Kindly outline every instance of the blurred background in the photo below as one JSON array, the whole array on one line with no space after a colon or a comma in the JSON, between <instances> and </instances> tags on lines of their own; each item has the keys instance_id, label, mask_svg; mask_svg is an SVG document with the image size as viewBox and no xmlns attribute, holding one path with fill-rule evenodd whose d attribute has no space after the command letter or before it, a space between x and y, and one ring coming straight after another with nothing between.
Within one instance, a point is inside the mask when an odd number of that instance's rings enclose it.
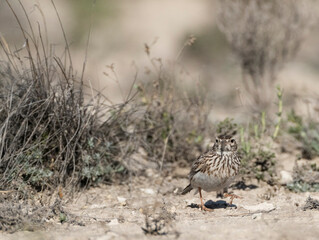
<instances>
[{"instance_id":1,"label":"blurred background","mask_svg":"<svg viewBox=\"0 0 319 240\"><path fill-rule=\"evenodd\" d=\"M250 97L243 83L243 62L237 49L243 47L231 41L231 34L236 35L229 25L239 28L239 23L224 15L220 11L226 11L238 17L241 13L232 12L230 8L239 8L235 6L221 6L219 1L202 0L198 1L183 0L169 1L171 0L103 1L77 0L54 0L55 4L62 20L71 49L75 68L80 72L83 64L88 36L91 28L86 76L97 89L102 89L114 101L121 101L134 80L135 73L138 72L137 80L143 80L149 78L146 73L152 66L150 59L160 58L164 66L173 67L180 72L179 84L187 89L194 89L195 84L199 84L209 92L209 96L213 101L214 107L212 114L217 121L228 117L237 118L236 113L243 113L242 105L254 105L254 97ZM277 79L270 84L271 92L276 92L275 85L279 84L284 90L285 105L293 105L300 114L310 114L306 106L313 105L312 109L318 105L319 77L319 32L316 16L318 12L318 1L306 1L308 5L307 9L299 14L299 19L305 15L309 16L302 25L297 25L293 33L301 36L297 43L297 49L282 65L272 78ZM22 1L26 11L32 21L39 24L46 31L51 43L57 48L64 47L63 35L52 3L48 0L42 1ZM0 33L12 47L18 49L23 46L24 40L13 15L5 1L0 0ZM13 1L12 5L23 20L23 12L17 1ZM190 36L194 36L196 40L191 46L185 45ZM145 53L145 43L150 49L150 57ZM268 101L272 104L275 100L271 94ZM225 21L230 21L230 25L223 23L221 19ZM285 51L288 49L277 49L276 51ZM116 72L116 80L112 71ZM287 1L282 1L283 6ZM275 33L271 37L279 34Z\"/></svg>"}]
</instances>

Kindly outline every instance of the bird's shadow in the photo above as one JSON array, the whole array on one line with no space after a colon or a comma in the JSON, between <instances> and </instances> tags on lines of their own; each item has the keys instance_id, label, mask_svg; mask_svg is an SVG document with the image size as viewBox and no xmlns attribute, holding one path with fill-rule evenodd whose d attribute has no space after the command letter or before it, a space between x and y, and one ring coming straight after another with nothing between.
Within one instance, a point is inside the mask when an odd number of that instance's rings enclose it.
<instances>
[{"instance_id":1,"label":"bird's shadow","mask_svg":"<svg viewBox=\"0 0 319 240\"><path fill-rule=\"evenodd\" d=\"M244 181L238 181L236 184L232 185L232 189L245 190L250 190L258 188L258 186L253 184L251 184L247 185Z\"/></svg>"},{"instance_id":2,"label":"bird's shadow","mask_svg":"<svg viewBox=\"0 0 319 240\"><path fill-rule=\"evenodd\" d=\"M207 200L209 201L206 201L205 206L206 207L210 209L222 209L220 208L226 209L227 207L232 208L237 208L237 206L233 204L230 205L230 204L223 200L219 200L215 202L211 200ZM200 205L194 203L190 203L192 204L187 205L187 207L194 208L200 208Z\"/></svg>"}]
</instances>

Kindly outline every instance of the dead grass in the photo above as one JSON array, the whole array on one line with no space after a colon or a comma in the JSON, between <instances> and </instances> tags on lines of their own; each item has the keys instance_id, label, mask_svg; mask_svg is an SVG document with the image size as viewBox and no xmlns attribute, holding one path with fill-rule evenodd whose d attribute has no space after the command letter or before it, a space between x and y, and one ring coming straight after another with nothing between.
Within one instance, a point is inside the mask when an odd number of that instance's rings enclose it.
<instances>
[{"instance_id":1,"label":"dead grass","mask_svg":"<svg viewBox=\"0 0 319 240\"><path fill-rule=\"evenodd\" d=\"M84 80L85 60L81 75L77 76L73 68L71 53L67 39L61 23L61 27L66 46L64 56L60 58L44 44L44 37L39 24L37 35L26 13L25 18L29 21L28 29L24 29L13 8L10 8L20 26L26 45L18 51L12 51L3 37L1 41L2 52L6 58L1 61L0 70L2 81L0 88L0 116L1 122L0 131L1 141L0 150L1 162L0 167L1 189L25 190L29 185L39 190L46 189L54 190L59 186L68 186L72 189L76 186L89 184L99 179L109 180L114 173L121 172L125 170L116 159L120 152L118 144L119 140L124 133L120 131L110 135L110 129L118 128L119 118L126 119L123 109L130 99L120 105L112 105L102 95L86 85ZM58 18L60 19L54 3L52 2ZM21 3L21 8L25 11Z\"/></svg>"},{"instance_id":2,"label":"dead grass","mask_svg":"<svg viewBox=\"0 0 319 240\"><path fill-rule=\"evenodd\" d=\"M8 196L1 194L0 197L1 201L0 208L0 231L12 233L19 230L28 231L33 231L45 229L45 228L49 222L57 222L83 226L83 222L82 222L75 216L67 211L63 206L61 199L57 199L52 203L48 205L44 204L40 201L36 201L31 199L20 199L19 193L15 193L14 195Z\"/></svg>"},{"instance_id":3,"label":"dead grass","mask_svg":"<svg viewBox=\"0 0 319 240\"><path fill-rule=\"evenodd\" d=\"M0 153L1 159L0 168L1 188L5 190L16 190L25 195L30 187L38 191L47 190L55 191L62 186L64 193L82 186L87 186L100 182L110 182L115 180L117 176L127 176L127 172L134 172L131 162L132 155L140 150L145 153L144 159L155 164L155 168L163 171L165 163L190 162L207 146L203 146L203 140L209 136L207 117L209 110L204 95L197 94L190 96L177 87L176 79L162 63L160 59L153 58L148 54L153 67L150 71L155 73L148 76L153 82L134 83L130 91L121 104L114 104L100 93L91 87L85 76L86 58L80 75L77 74L72 63L72 55L66 33L54 2L52 2L61 26L61 33L65 41L65 50L60 57L50 48L49 39L42 34L41 25L35 30L21 2L18 0L28 22L27 29L22 26L21 20L7 1L18 23L25 42L24 47L14 52L4 38L1 39L1 50L4 57L0 65L0 74L3 82L0 88Z\"/></svg>"},{"instance_id":4,"label":"dead grass","mask_svg":"<svg viewBox=\"0 0 319 240\"><path fill-rule=\"evenodd\" d=\"M305 211L307 210L311 210L315 209L318 210L319 208L319 201L315 199L314 199L309 196L307 199L305 204L302 209Z\"/></svg>"}]
</instances>

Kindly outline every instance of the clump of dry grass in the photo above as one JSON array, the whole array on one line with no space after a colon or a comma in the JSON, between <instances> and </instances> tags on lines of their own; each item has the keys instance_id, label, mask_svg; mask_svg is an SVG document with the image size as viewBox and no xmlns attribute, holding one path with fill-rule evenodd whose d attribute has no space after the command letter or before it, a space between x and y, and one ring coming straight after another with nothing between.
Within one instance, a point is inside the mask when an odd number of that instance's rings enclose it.
<instances>
[{"instance_id":1,"label":"clump of dry grass","mask_svg":"<svg viewBox=\"0 0 319 240\"><path fill-rule=\"evenodd\" d=\"M165 68L159 60L149 59L153 63L157 61L160 65L153 64L156 74L147 77L153 78L153 85L146 82L134 86L122 104L113 104L104 96L87 85L85 77L85 59L82 71L79 76L75 73L68 41L59 15L53 2L65 41L65 57L58 57L54 51L50 51L49 42L42 34L41 25L36 32L22 4L20 4L28 23L27 30L22 26L21 21L8 1L9 5L19 24L26 45L17 51L12 51L3 37L0 42L2 52L6 59L1 60L0 71L2 82L0 89L0 180L0 188L7 190L18 190L27 195L30 187L39 191L45 189L55 191L61 187L71 189L103 181L113 181L117 175L126 176L128 171L133 172L131 161L133 154L141 151L145 153L142 157L142 171L146 168L145 162L155 163L155 168L163 170L164 163L170 163L182 160L191 161L198 155L197 150L203 148L203 139L211 132L207 130L207 115L209 110L201 97L191 97L178 89L175 78Z\"/></svg>"},{"instance_id":2,"label":"clump of dry grass","mask_svg":"<svg viewBox=\"0 0 319 240\"><path fill-rule=\"evenodd\" d=\"M210 129L208 120L209 106L204 97L197 93L191 96L182 91L175 79L166 72L165 65L160 66L161 71L160 75L156 76L152 84L146 83L138 85L138 91L139 97L134 108L140 110L136 114L137 121L134 124L135 141L139 143L139 147L143 148L147 154L148 160L155 162L162 170L164 158L166 163L187 162L192 162L198 155L202 151L207 147L203 144L205 138L212 137L213 128Z\"/></svg>"},{"instance_id":3,"label":"clump of dry grass","mask_svg":"<svg viewBox=\"0 0 319 240\"><path fill-rule=\"evenodd\" d=\"M302 208L302 210L306 211L307 210L315 210L313 209L318 210L319 208L319 201L315 199L314 199L309 196L306 201L305 205Z\"/></svg>"},{"instance_id":4,"label":"clump of dry grass","mask_svg":"<svg viewBox=\"0 0 319 240\"><path fill-rule=\"evenodd\" d=\"M301 143L301 156L307 159L311 159L319 155L319 124L317 120L318 119L310 119L304 118L298 115L292 110L288 115L288 120L287 118L288 126L288 133L292 135L295 139Z\"/></svg>"},{"instance_id":5,"label":"clump of dry grass","mask_svg":"<svg viewBox=\"0 0 319 240\"><path fill-rule=\"evenodd\" d=\"M168 211L164 205L158 202L157 202L145 209L143 213L145 216L145 227L142 227L142 229L146 235L174 235L177 239L180 234L179 232L175 230L175 226L174 222L176 217L176 213L171 213L173 212Z\"/></svg>"},{"instance_id":6,"label":"clump of dry grass","mask_svg":"<svg viewBox=\"0 0 319 240\"><path fill-rule=\"evenodd\" d=\"M1 193L0 198L1 201L0 206L0 231L7 232L14 232L19 230L30 231L40 230L44 229L49 221L54 220L63 223L68 222L66 223L77 225L84 225L83 221L80 221L78 217L68 212L63 206L61 199L55 199L55 201L50 204L43 205L40 200L40 202L28 199L20 199L20 194L17 192L13 192L9 194L11 195Z\"/></svg>"},{"instance_id":7,"label":"clump of dry grass","mask_svg":"<svg viewBox=\"0 0 319 240\"><path fill-rule=\"evenodd\" d=\"M119 130L114 134L110 134L110 130L119 124L118 117L125 118L122 110L127 102L119 105L108 105L106 99L99 93L85 86L84 75L85 63L81 75L77 77L73 67L70 48L57 11L57 16L60 20L62 32L65 38L65 58L60 58L44 43L45 39L39 24L37 35L22 4L20 5L29 24L29 29L23 28L20 19L16 14L9 2L7 2L20 26L25 43L23 48L18 51L12 51L3 37L0 42L2 52L6 59L1 60L0 73L2 81L0 88L0 159L0 176L2 189L25 189L30 185L38 189L54 189L60 185L73 187L94 182L98 180L109 180L113 173L125 171L124 167L116 160L116 156L120 154L118 143L120 135L124 133ZM88 91L93 92L91 96L87 95Z\"/></svg>"},{"instance_id":8,"label":"clump of dry grass","mask_svg":"<svg viewBox=\"0 0 319 240\"><path fill-rule=\"evenodd\" d=\"M297 163L294 168L293 175L293 182L287 184L287 188L292 191L297 192L319 192L319 169L316 164L311 164L307 163L299 166Z\"/></svg>"},{"instance_id":9,"label":"clump of dry grass","mask_svg":"<svg viewBox=\"0 0 319 240\"><path fill-rule=\"evenodd\" d=\"M259 122L255 120L254 124L250 123L246 126L242 124L238 124L233 121L233 119L226 118L225 120L218 123L217 128L217 132L222 133L229 133L229 134L239 132L238 143L238 153L241 158L241 166L240 173L243 182L248 179L256 179L259 181L264 181L270 185L274 185L277 181L276 170L276 156L273 148L271 145L273 139L269 138L269 133L265 133L266 125L268 129L274 128L267 121L266 123L265 115L263 115Z\"/></svg>"}]
</instances>

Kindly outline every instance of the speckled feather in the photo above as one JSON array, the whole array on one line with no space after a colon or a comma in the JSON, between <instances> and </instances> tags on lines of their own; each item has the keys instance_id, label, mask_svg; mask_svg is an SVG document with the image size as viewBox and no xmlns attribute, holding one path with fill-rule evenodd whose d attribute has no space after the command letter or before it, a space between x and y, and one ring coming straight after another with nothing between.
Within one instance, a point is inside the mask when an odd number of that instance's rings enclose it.
<instances>
[{"instance_id":1,"label":"speckled feather","mask_svg":"<svg viewBox=\"0 0 319 240\"><path fill-rule=\"evenodd\" d=\"M229 136L222 136L215 140L220 142L215 143L212 149L199 157L193 164L190 171L189 176L190 184L183 190L182 194L186 194L194 188L198 188L199 187L204 190L209 192L212 191L217 191L221 190L229 185L235 178L238 173L240 164L240 159L237 154L237 145L234 139Z\"/></svg>"}]
</instances>

